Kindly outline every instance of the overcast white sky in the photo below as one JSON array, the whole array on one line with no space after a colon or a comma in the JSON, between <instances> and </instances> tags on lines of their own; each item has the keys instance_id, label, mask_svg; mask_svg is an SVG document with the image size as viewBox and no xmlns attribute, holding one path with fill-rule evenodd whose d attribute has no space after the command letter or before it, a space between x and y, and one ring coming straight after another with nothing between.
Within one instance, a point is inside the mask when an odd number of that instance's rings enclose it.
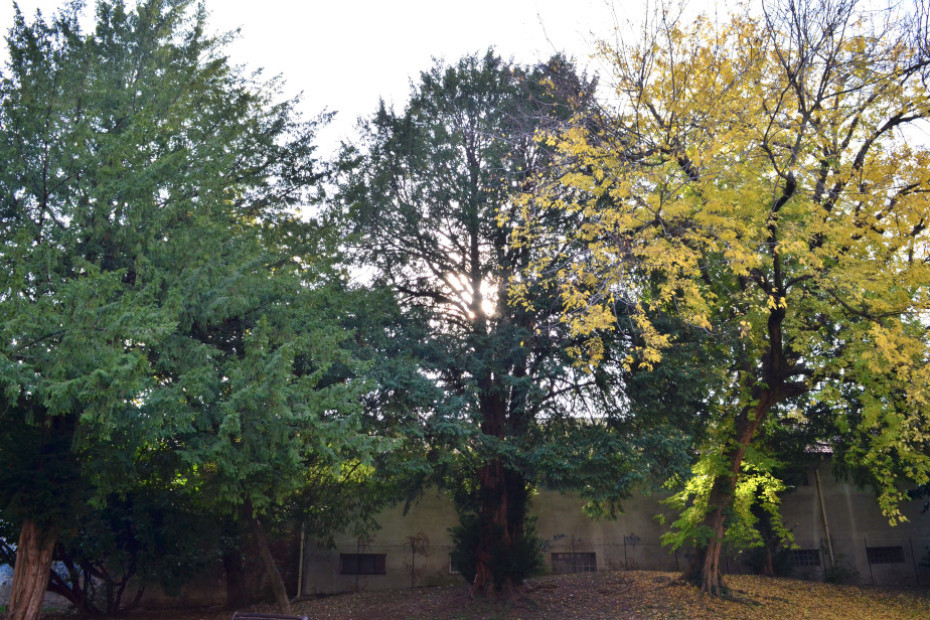
<instances>
[{"instance_id":1,"label":"overcast white sky","mask_svg":"<svg viewBox=\"0 0 930 620\"><path fill-rule=\"evenodd\" d=\"M401 107L408 97L410 80L432 65L433 56L453 61L466 53L481 52L493 45L501 56L530 64L562 50L586 66L596 38L610 36L614 26L613 2L609 0L471 0L463 3L431 0L205 0L211 15L210 25L216 32L241 28L240 38L228 49L233 62L253 69L264 68L268 75L282 74L289 94L303 93L303 112L312 116L326 108L338 112L336 122L319 137L325 151L350 134L357 117L375 112L379 96ZM50 17L65 0L18 0L19 8L29 18L37 8ZM13 0L0 0L0 26L5 34L13 22ZM641 10L642 2L617 1L619 19L631 18L630 11ZM691 0L690 5L713 6L714 0ZM0 58L6 63L5 44Z\"/></svg>"},{"instance_id":2,"label":"overcast white sky","mask_svg":"<svg viewBox=\"0 0 930 620\"><path fill-rule=\"evenodd\" d=\"M379 97L401 108L409 93L410 81L432 65L433 56L453 62L464 54L482 52L492 45L501 56L524 64L538 62L561 50L596 73L598 68L589 58L597 38L612 38L616 21L638 20L648 0L364 0L205 0L211 14L210 27L217 33L241 28L240 37L228 48L232 61L252 69L264 68L267 75L283 75L289 97L303 92L302 112L311 117L326 109L338 112L335 121L317 137L323 155L336 148L340 140L351 137L356 118L375 112ZM687 0L690 15L699 12L717 13L720 19L741 0ZM18 0L21 11L30 19L37 9L50 17L66 0ZM0 0L0 27L5 35L13 20L13 0ZM6 65L6 44L0 45L0 63ZM930 140L924 130L921 141ZM96 0L87 0L92 8Z\"/></svg>"}]
</instances>

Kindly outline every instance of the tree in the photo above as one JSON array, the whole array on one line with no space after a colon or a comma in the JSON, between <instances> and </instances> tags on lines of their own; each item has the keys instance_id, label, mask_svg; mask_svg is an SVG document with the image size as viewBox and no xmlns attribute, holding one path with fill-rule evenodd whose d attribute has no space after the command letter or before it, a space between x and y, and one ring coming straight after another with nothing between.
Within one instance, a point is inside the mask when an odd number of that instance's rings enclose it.
<instances>
[{"instance_id":1,"label":"tree","mask_svg":"<svg viewBox=\"0 0 930 620\"><path fill-rule=\"evenodd\" d=\"M168 452L182 457L172 482L176 490L211 492L216 505L258 524L257 519L294 492L294 473L312 449L333 454L355 435L352 419L365 384L330 374L335 365L353 366L338 344L346 337L328 315L338 283L325 258L325 234L295 213L320 179L311 144L316 123L297 119L293 102L277 103L274 83L261 84L231 68L221 54L222 41L204 36L204 8L191 11L190 0L147 0L130 11L121 0L98 2L96 30L85 35L77 25L83 3L73 2L48 23L39 16L30 24L18 12L8 39L11 63L0 84L0 151L6 164L0 174L0 222L5 243L0 254L0 418L6 430L0 442L0 510L20 531L10 612L14 620L37 617L56 539L88 502L98 507L132 492L146 455Z\"/></svg>"},{"instance_id":2,"label":"tree","mask_svg":"<svg viewBox=\"0 0 930 620\"><path fill-rule=\"evenodd\" d=\"M413 354L423 373L441 389L441 395L421 404L428 463L451 490L462 519L457 556L475 592L515 586L537 561L535 543L525 525L532 484L545 479L551 462L561 463L557 479L566 486L576 486L587 461L570 462L597 444L587 431L613 432L605 420L608 412L622 411L608 374L617 367L608 363L591 373L573 365L567 351L578 344L556 319L557 301L544 287L533 287L533 304L510 305L507 293L538 249L510 246L508 228L498 225L519 193L529 191L537 173L550 163L553 151L533 138L538 130L553 130L592 100L594 84L579 76L563 57L529 68L509 65L490 52L482 56L466 56L453 65L438 64L422 74L402 114L382 107L365 126L361 150L349 149L344 156L340 200L358 236L354 246L361 263L398 296L405 319L404 333L415 329L420 335ZM635 468L624 455L642 452L614 451L594 474ZM549 224L561 231L570 228L577 217L555 212ZM630 489L613 479L600 499L607 501ZM591 420L580 431L572 416ZM617 431L615 441L630 439Z\"/></svg>"},{"instance_id":3,"label":"tree","mask_svg":"<svg viewBox=\"0 0 930 620\"><path fill-rule=\"evenodd\" d=\"M880 506L894 524L902 477L923 485L930 475L927 441L930 382L927 317L930 306L930 255L927 250L930 215L930 152L910 144L903 129L930 115L926 86L928 61L900 26L915 23L890 11L870 14L850 2L789 0L765 4L762 17L734 16L721 25L703 18L686 27L663 13L638 45L603 45L600 50L615 70L617 108L546 139L564 155L548 189L524 198L520 246L541 243L555 234L542 220L552 211L581 213L585 221L573 233L590 251L575 261L545 254L525 272L531 277L558 277L565 311L577 334L611 326L617 310L633 316L640 342L627 364L652 366L677 343L653 318L664 312L708 333L706 358L714 380L705 387L713 418L692 478L678 499L683 512L670 539L675 544L692 543L701 551L695 568L705 592L721 592L719 557L725 538L740 531L741 498L771 477L753 444L768 425L807 414L828 416L840 433L817 438L844 447L843 458L872 472Z\"/></svg>"},{"instance_id":4,"label":"tree","mask_svg":"<svg viewBox=\"0 0 930 620\"><path fill-rule=\"evenodd\" d=\"M137 607L148 586L157 585L169 595L175 595L193 577L212 563L219 543L215 518L197 509L191 499L150 479L124 496L109 497L102 508L86 510L74 515L70 527L61 533L54 555L56 565L50 573L48 590L65 598L82 614L113 616Z\"/></svg>"}]
</instances>

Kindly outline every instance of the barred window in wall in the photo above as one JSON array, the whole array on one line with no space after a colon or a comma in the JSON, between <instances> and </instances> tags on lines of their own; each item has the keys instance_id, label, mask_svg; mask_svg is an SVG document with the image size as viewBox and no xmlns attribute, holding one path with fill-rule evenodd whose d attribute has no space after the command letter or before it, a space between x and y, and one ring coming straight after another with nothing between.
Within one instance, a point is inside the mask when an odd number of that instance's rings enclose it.
<instances>
[{"instance_id":1,"label":"barred window in wall","mask_svg":"<svg viewBox=\"0 0 930 620\"><path fill-rule=\"evenodd\" d=\"M596 553L592 552L577 552L567 553L551 553L551 562L553 574L562 574L588 572L596 572Z\"/></svg>"},{"instance_id":2,"label":"barred window in wall","mask_svg":"<svg viewBox=\"0 0 930 620\"><path fill-rule=\"evenodd\" d=\"M382 575L386 574L386 554L340 554L340 574L347 575Z\"/></svg>"},{"instance_id":3,"label":"barred window in wall","mask_svg":"<svg viewBox=\"0 0 930 620\"><path fill-rule=\"evenodd\" d=\"M816 566L820 566L821 564L819 549L797 549L790 551L790 559L792 567Z\"/></svg>"},{"instance_id":4,"label":"barred window in wall","mask_svg":"<svg viewBox=\"0 0 930 620\"><path fill-rule=\"evenodd\" d=\"M866 547L867 557L869 564L883 564L904 563L904 550L902 546L888 546L884 547Z\"/></svg>"}]
</instances>

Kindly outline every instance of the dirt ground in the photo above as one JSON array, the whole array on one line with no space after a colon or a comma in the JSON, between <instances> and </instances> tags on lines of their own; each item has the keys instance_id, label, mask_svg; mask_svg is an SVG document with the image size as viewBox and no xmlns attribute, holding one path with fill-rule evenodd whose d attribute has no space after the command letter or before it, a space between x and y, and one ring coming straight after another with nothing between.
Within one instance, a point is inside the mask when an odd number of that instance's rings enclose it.
<instances>
[{"instance_id":1,"label":"dirt ground","mask_svg":"<svg viewBox=\"0 0 930 620\"><path fill-rule=\"evenodd\" d=\"M695 586L678 581L676 574L645 571L630 571L543 577L531 580L512 598L472 599L466 584L436 588L362 592L298 601L294 606L294 613L306 614L311 620L403 620L438 619L461 620L502 620L693 619L864 620L929 619L930 615L930 589L895 589L847 586L752 576L729 576L726 581L731 590L729 599L721 600L702 596ZM229 620L232 613L217 609L140 612L122 617L129 620ZM75 614L48 614L46 620L75 620ZM257 604L248 610L274 612L274 607Z\"/></svg>"}]
</instances>

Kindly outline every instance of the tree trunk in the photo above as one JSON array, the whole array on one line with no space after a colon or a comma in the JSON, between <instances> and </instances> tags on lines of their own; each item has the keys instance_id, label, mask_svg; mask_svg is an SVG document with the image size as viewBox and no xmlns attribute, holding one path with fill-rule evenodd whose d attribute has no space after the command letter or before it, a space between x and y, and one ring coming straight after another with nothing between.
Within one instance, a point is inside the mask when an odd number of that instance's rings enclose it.
<instances>
[{"instance_id":1,"label":"tree trunk","mask_svg":"<svg viewBox=\"0 0 930 620\"><path fill-rule=\"evenodd\" d=\"M514 561L523 561L514 554L525 552L514 545L523 540L527 500L526 483L521 473L506 468L500 459L496 459L478 471L481 497L479 513L479 538L475 553L475 579L472 586L472 594L486 594L495 586L511 594L519 583L519 575L512 570L507 574L496 578L501 581L496 584L492 563L497 561L514 568Z\"/></svg>"},{"instance_id":2,"label":"tree trunk","mask_svg":"<svg viewBox=\"0 0 930 620\"><path fill-rule=\"evenodd\" d=\"M261 524L258 519L252 516L250 508L248 518L251 531L272 589L276 602L282 614L291 614L290 600L287 594L285 585L272 555L268 541Z\"/></svg>"},{"instance_id":3,"label":"tree trunk","mask_svg":"<svg viewBox=\"0 0 930 620\"><path fill-rule=\"evenodd\" d=\"M766 390L761 393L756 406L742 411L737 419L735 443L727 455L729 462L729 468L726 476L718 476L713 483L708 500L709 512L703 524L710 530L711 535L703 554L700 578L702 592L715 596L721 596L724 588L720 572L720 558L723 546L726 524L726 509L732 505L745 453L756 432L775 403L775 392Z\"/></svg>"},{"instance_id":4,"label":"tree trunk","mask_svg":"<svg viewBox=\"0 0 930 620\"><path fill-rule=\"evenodd\" d=\"M517 584L513 571L506 568L508 574L494 576L492 562L502 562L510 567L514 552L514 543L520 541L523 535L526 507L526 485L522 473L507 468L500 457L494 457L478 470L479 496L478 520L479 524L478 542L475 552L475 577L471 591L473 595L488 593L492 587L498 587L511 594ZM486 435L506 440L508 430L507 405L501 396L502 387L490 377L486 377L481 383L480 405L482 417L481 431Z\"/></svg>"},{"instance_id":5,"label":"tree trunk","mask_svg":"<svg viewBox=\"0 0 930 620\"><path fill-rule=\"evenodd\" d=\"M709 516L705 523L711 528L712 535L703 554L703 563L701 567L701 593L707 593L713 596L721 596L723 585L720 570L720 558L723 546L723 541L725 530L725 517L723 505L719 505Z\"/></svg>"},{"instance_id":6,"label":"tree trunk","mask_svg":"<svg viewBox=\"0 0 930 620\"><path fill-rule=\"evenodd\" d=\"M748 405L740 411L735 420L735 431L731 447L724 453L730 469L722 476L718 475L711 489L708 506L709 512L703 524L712 532L704 553L701 574L701 588L703 593L719 596L722 592L723 586L720 575L720 560L726 523L726 509L732 505L745 453L756 433L774 406L788 398L798 396L806 392L809 388L803 383L785 383L785 376L790 374L784 351L782 325L786 315L786 307L777 307L770 312L768 320L768 336L769 348L762 362L763 371L757 382L750 386L753 405ZM783 299L786 294L781 275L781 266L775 237L776 229L773 218L770 223L768 241L772 248L774 268L773 281L767 292ZM793 178L786 188L782 197L785 201L796 191Z\"/></svg>"},{"instance_id":7,"label":"tree trunk","mask_svg":"<svg viewBox=\"0 0 930 620\"><path fill-rule=\"evenodd\" d=\"M761 571L761 575L769 577L774 577L775 575L772 547L767 540L764 546L764 562Z\"/></svg>"},{"instance_id":8,"label":"tree trunk","mask_svg":"<svg viewBox=\"0 0 930 620\"><path fill-rule=\"evenodd\" d=\"M76 562L61 545L57 545L57 559L66 570L68 575L64 578L58 574L50 571L49 575L50 579L47 585L47 591L66 598L74 608L88 614L99 612L90 603L86 594L86 587L81 571Z\"/></svg>"},{"instance_id":9,"label":"tree trunk","mask_svg":"<svg viewBox=\"0 0 930 620\"><path fill-rule=\"evenodd\" d=\"M472 594L483 594L488 592L494 581L491 567L492 559L495 553L505 556L509 554L512 540L508 526L509 520L508 516L509 500L505 482L503 464L500 459L496 459L480 469L478 474L481 498L479 513L479 539L475 554L475 565L476 573L472 588Z\"/></svg>"},{"instance_id":10,"label":"tree trunk","mask_svg":"<svg viewBox=\"0 0 930 620\"><path fill-rule=\"evenodd\" d=\"M56 541L54 536L40 528L34 520L28 519L23 522L18 544L9 608L9 620L37 620L41 612L49 577L53 553Z\"/></svg>"},{"instance_id":11,"label":"tree trunk","mask_svg":"<svg viewBox=\"0 0 930 620\"><path fill-rule=\"evenodd\" d=\"M525 549L524 542L528 496L526 479L519 467L509 466L501 456L493 455L478 471L479 501L477 517L479 532L475 555L475 577L471 591L472 595L485 594L494 586L512 595L524 576ZM495 359L488 365L498 369L498 372L488 372L479 378L479 407L481 418L481 432L486 436L504 441L525 436L528 424L525 409L525 390L512 387L502 377L524 378L527 373L524 358L516 362ZM478 334L486 334L485 318L478 298L472 308L481 323ZM475 351L494 350L494 345L476 337Z\"/></svg>"}]
</instances>

